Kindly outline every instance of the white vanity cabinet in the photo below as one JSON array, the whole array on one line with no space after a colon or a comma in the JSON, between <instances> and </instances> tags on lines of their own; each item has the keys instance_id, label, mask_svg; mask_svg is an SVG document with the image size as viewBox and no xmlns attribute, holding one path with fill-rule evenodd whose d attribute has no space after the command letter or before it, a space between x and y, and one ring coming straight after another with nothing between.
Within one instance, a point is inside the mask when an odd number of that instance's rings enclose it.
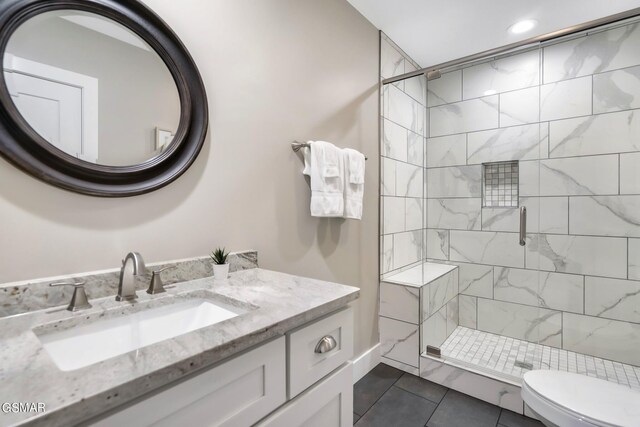
<instances>
[{"instance_id":1,"label":"white vanity cabinet","mask_svg":"<svg viewBox=\"0 0 640 427\"><path fill-rule=\"evenodd\" d=\"M203 372L167 388L93 423L96 426L171 426L182 425L242 427L257 424L263 426L303 426L344 427L352 425L352 393L353 377L350 359L353 354L353 309L348 307L288 332L283 336L233 357Z\"/></svg>"}]
</instances>

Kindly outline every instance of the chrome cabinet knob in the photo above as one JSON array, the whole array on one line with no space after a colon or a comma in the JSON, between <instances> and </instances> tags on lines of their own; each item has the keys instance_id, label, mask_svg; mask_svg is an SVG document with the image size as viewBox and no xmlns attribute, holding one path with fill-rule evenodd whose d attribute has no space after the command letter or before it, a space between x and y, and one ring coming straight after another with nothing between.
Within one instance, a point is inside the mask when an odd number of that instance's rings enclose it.
<instances>
[{"instance_id":1,"label":"chrome cabinet knob","mask_svg":"<svg viewBox=\"0 0 640 427\"><path fill-rule=\"evenodd\" d=\"M336 348L337 346L337 342L332 336L328 335L322 338L317 344L315 348L315 353L321 354L326 353Z\"/></svg>"},{"instance_id":2,"label":"chrome cabinet knob","mask_svg":"<svg viewBox=\"0 0 640 427\"><path fill-rule=\"evenodd\" d=\"M67 308L67 310L74 312L83 309L87 309L92 307L88 300L85 290L85 280L80 282L64 282L50 283L49 286L51 287L66 286L73 286L74 288L73 294L70 302Z\"/></svg>"}]
</instances>

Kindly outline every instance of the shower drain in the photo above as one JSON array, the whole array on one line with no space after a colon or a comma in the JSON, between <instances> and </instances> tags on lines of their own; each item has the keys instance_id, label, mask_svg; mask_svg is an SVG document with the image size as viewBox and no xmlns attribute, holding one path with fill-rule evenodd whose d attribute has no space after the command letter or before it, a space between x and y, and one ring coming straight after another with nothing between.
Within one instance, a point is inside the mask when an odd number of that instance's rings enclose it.
<instances>
[{"instance_id":1,"label":"shower drain","mask_svg":"<svg viewBox=\"0 0 640 427\"><path fill-rule=\"evenodd\" d=\"M524 368L522 369L532 370L533 368L533 364L531 363L520 361L515 361L514 365L517 367Z\"/></svg>"}]
</instances>

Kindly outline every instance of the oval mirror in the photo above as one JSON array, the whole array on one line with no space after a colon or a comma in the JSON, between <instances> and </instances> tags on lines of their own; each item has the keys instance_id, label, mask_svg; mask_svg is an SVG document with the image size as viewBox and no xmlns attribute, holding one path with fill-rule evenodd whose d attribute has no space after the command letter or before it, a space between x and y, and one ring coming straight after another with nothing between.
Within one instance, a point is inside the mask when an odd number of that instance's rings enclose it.
<instances>
[{"instance_id":1,"label":"oval mirror","mask_svg":"<svg viewBox=\"0 0 640 427\"><path fill-rule=\"evenodd\" d=\"M181 174L195 159L204 141L207 122L206 94L195 65L175 34L151 11L138 2L115 0L85 1L4 0L0 6L0 40L2 48L3 68L0 99L8 114L1 115L0 152L13 163L37 177L67 189L97 196L127 196L147 192L167 184Z\"/></svg>"}]
</instances>

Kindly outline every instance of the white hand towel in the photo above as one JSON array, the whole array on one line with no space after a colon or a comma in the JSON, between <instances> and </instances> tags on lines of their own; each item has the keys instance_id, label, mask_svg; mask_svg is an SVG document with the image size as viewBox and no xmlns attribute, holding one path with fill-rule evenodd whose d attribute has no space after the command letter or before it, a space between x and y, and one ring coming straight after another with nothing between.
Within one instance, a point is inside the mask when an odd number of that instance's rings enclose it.
<instances>
[{"instance_id":1,"label":"white hand towel","mask_svg":"<svg viewBox=\"0 0 640 427\"><path fill-rule=\"evenodd\" d=\"M361 153L352 149L342 149L345 168L345 173L344 212L344 218L358 219L362 219L362 211L365 176L365 156Z\"/></svg>"},{"instance_id":2,"label":"white hand towel","mask_svg":"<svg viewBox=\"0 0 640 427\"><path fill-rule=\"evenodd\" d=\"M344 162L341 150L330 143L322 141L309 141L310 148L304 146L303 151L305 166L303 174L310 176L311 186L311 200L310 207L311 215L315 217L342 217L344 212Z\"/></svg>"}]
</instances>

